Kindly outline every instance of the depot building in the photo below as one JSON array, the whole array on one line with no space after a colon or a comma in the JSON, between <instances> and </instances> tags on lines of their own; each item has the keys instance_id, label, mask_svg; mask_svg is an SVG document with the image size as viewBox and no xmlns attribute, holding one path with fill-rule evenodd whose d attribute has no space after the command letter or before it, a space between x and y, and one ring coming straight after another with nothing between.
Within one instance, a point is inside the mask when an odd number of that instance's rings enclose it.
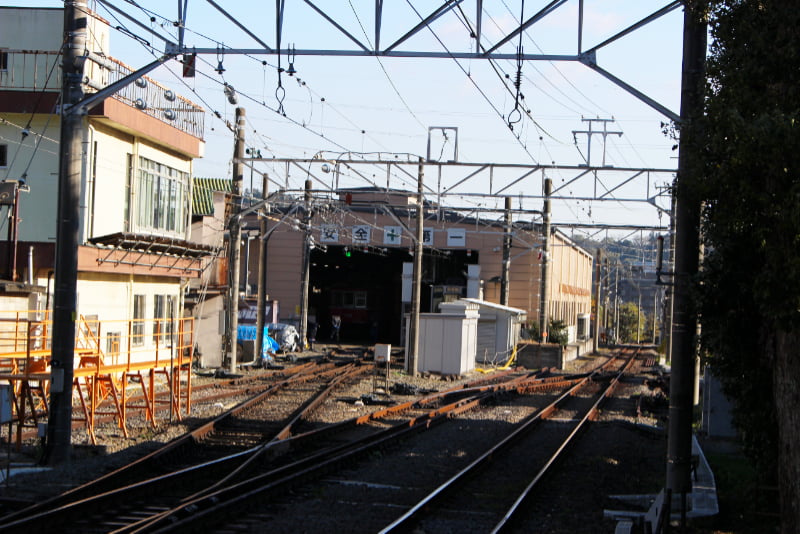
<instances>
[{"instance_id":1,"label":"depot building","mask_svg":"<svg viewBox=\"0 0 800 534\"><path fill-rule=\"evenodd\" d=\"M279 303L280 321L299 324L303 291L303 248L308 241L310 250L308 301L309 321L318 324L317 341L330 340L332 316L341 317L340 342L404 344L404 315L410 312L416 227L416 193L374 188L359 188L338 192L337 196L313 200L306 206L302 200L274 203L267 218L265 239L260 239L260 221L254 216L247 220L243 245L241 278L244 292L254 295L258 277L258 246L266 245L266 292L270 301ZM439 304L467 297L500 304L505 232L504 220L495 212L486 217L424 203L421 312L439 312ZM542 222L521 220L522 213L513 214L510 240L507 306L526 310L528 323L538 324L541 309L542 267L547 261L548 290L545 296L548 318L563 321L574 340L579 323L587 325L591 307L592 257L557 230L551 232L547 254L543 249Z\"/></svg>"}]
</instances>

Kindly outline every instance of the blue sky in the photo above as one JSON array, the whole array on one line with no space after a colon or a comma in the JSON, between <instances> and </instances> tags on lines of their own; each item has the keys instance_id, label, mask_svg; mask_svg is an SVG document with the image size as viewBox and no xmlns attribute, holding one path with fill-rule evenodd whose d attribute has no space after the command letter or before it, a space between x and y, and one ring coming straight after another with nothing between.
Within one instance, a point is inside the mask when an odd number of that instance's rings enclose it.
<instances>
[{"instance_id":1,"label":"blue sky","mask_svg":"<svg viewBox=\"0 0 800 534\"><path fill-rule=\"evenodd\" d=\"M523 107L531 112L510 130L507 122L516 102L503 83L505 73L513 80L517 69L513 61L498 61L499 77L485 60L358 58L295 56L293 63L298 75L280 77L286 97L278 101L277 57L208 56L199 57L199 75L193 79L180 78L180 65L172 61L149 75L206 108L206 157L196 163L195 175L230 177L233 136L224 121L233 122L234 108L223 96L222 83L232 84L240 94L239 103L248 112L247 145L259 149L264 157L310 157L324 150L328 156L346 151L425 154L429 126L458 127L459 160L469 162L535 163L573 165L584 163L571 132L588 129L584 118L616 119L608 128L625 134L607 137L606 163L618 167L676 168L674 141L663 136L660 123L668 119L579 62L524 62L522 73ZM598 64L676 113L679 109L682 9L676 10L598 52ZM665 5L667 0L585 0L583 49L593 46ZM301 1L288 1L281 44L299 49L353 49L353 44ZM578 0L569 0L526 33L521 42L525 53L576 54L578 45ZM191 0L188 6L186 45L201 47L258 47L256 43L205 1ZM555 202L553 219L585 223L667 225L653 208L610 202ZM475 47L456 11L440 18L432 26L436 36L426 28L401 46L400 50L465 51ZM373 39L373 0L320 1L315 2L364 44ZM217 1L268 45L275 46L274 4L245 0ZM385 3L382 42L384 46L412 27L439 2L394 0ZM138 0L137 7L123 0L113 2L162 35L176 33L170 21L177 19L177 2ZM520 0L484 1L483 43L492 43L520 19ZM135 68L152 61L153 51L120 32L112 31L110 54ZM125 26L161 51L161 41L99 4L96 10L114 26ZM510 193L537 193L542 189L539 178L523 182ZM644 183L633 183L617 193L624 197L644 196ZM572 195L591 195L594 186L590 181L574 183ZM527 0L523 17L528 18L550 2ZM602 153L601 137L592 137L592 163L599 164ZM465 0L461 5L465 17L475 24L475 0ZM62 7L62 1L25 1L15 5ZM469 187L476 193L488 192L486 181L474 180ZM513 53L520 41L517 37L500 50ZM662 174L647 186L664 185L671 177ZM586 154L586 135L578 135L577 145ZM555 186L571 177L552 172ZM265 162L256 171L280 172ZM214 70L221 59L226 72L220 74ZM282 104L286 118L275 112ZM282 56L281 67L287 67L288 57ZM541 201L527 207L541 209Z\"/></svg>"}]
</instances>

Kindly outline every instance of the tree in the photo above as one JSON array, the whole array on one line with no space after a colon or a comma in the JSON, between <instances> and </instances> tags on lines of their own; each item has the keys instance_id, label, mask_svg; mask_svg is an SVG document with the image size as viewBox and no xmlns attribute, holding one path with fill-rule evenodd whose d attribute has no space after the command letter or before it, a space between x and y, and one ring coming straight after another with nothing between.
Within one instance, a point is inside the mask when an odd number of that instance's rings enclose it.
<instances>
[{"instance_id":1,"label":"tree","mask_svg":"<svg viewBox=\"0 0 800 534\"><path fill-rule=\"evenodd\" d=\"M775 0L710 1L710 20L712 42L708 64L708 88L705 117L700 126L704 142L698 149L705 163L705 176L699 192L704 200L703 233L706 249L700 294L704 346L710 365L734 401L735 422L743 432L745 448L765 476L776 476L780 487L782 532L794 532L800 520L800 410L800 252L800 69L800 13L795 2Z\"/></svg>"},{"instance_id":2,"label":"tree","mask_svg":"<svg viewBox=\"0 0 800 534\"><path fill-rule=\"evenodd\" d=\"M626 302L621 305L619 313L619 337L622 343L636 343L640 341L644 338L643 334L646 323L646 315L640 313L639 307L635 304L631 302Z\"/></svg>"}]
</instances>

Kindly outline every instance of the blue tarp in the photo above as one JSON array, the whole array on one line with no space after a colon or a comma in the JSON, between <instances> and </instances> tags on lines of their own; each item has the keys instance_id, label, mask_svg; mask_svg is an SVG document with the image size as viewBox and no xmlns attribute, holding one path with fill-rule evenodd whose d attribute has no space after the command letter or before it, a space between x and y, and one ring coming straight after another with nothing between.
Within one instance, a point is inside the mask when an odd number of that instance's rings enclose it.
<instances>
[{"instance_id":1,"label":"blue tarp","mask_svg":"<svg viewBox=\"0 0 800 534\"><path fill-rule=\"evenodd\" d=\"M265 360L271 360L273 354L279 350L279 345L268 333L268 329L265 325L263 332L263 344L261 357ZM256 325L251 325L245 324L237 326L237 337L239 341L248 341L256 339Z\"/></svg>"}]
</instances>

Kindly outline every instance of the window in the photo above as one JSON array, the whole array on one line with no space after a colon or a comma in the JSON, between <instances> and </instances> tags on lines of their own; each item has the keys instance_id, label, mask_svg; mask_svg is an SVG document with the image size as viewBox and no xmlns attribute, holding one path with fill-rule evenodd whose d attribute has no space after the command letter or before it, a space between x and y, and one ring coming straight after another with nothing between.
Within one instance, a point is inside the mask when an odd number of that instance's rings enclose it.
<instances>
[{"instance_id":1,"label":"window","mask_svg":"<svg viewBox=\"0 0 800 534\"><path fill-rule=\"evenodd\" d=\"M9 58L9 54L7 50L4 50L0 51L0 71L7 71L8 69Z\"/></svg>"},{"instance_id":2,"label":"window","mask_svg":"<svg viewBox=\"0 0 800 534\"><path fill-rule=\"evenodd\" d=\"M154 312L153 339L160 346L172 346L173 321L175 314L177 299L175 296L161 295L154 295Z\"/></svg>"},{"instance_id":3,"label":"window","mask_svg":"<svg viewBox=\"0 0 800 534\"><path fill-rule=\"evenodd\" d=\"M117 332L109 332L106 337L107 337L106 348L106 354L110 356L118 356L120 352L121 344L121 333Z\"/></svg>"},{"instance_id":4,"label":"window","mask_svg":"<svg viewBox=\"0 0 800 534\"><path fill-rule=\"evenodd\" d=\"M136 187L138 198L138 226L179 233L185 232L187 214L186 210L189 174L140 156Z\"/></svg>"},{"instance_id":5,"label":"window","mask_svg":"<svg viewBox=\"0 0 800 534\"><path fill-rule=\"evenodd\" d=\"M133 322L131 331L132 335L131 344L134 346L140 346L144 345L144 327L146 296L144 295L134 295L133 300Z\"/></svg>"},{"instance_id":6,"label":"window","mask_svg":"<svg viewBox=\"0 0 800 534\"><path fill-rule=\"evenodd\" d=\"M0 144L0 168L9 166L8 165L7 157L8 151L8 145L2 144Z\"/></svg>"},{"instance_id":7,"label":"window","mask_svg":"<svg viewBox=\"0 0 800 534\"><path fill-rule=\"evenodd\" d=\"M165 305L165 295L154 295L153 328L153 341L161 344L163 329L164 329Z\"/></svg>"},{"instance_id":8,"label":"window","mask_svg":"<svg viewBox=\"0 0 800 534\"><path fill-rule=\"evenodd\" d=\"M356 309L367 309L367 291L337 290L331 292L331 305L333 308Z\"/></svg>"}]
</instances>

